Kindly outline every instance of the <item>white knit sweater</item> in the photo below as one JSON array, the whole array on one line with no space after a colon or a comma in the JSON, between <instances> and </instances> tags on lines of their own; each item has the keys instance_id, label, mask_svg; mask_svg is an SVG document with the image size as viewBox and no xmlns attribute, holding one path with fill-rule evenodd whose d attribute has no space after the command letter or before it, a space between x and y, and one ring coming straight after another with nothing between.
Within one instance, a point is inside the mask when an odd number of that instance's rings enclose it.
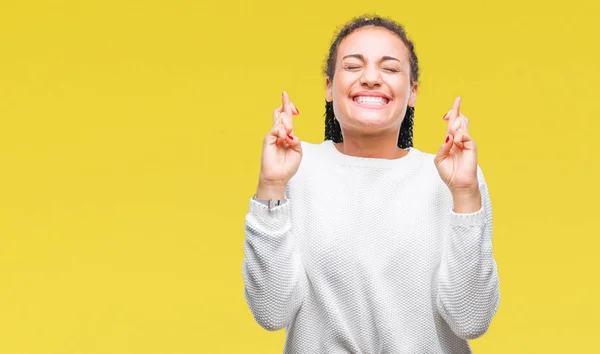
<instances>
[{"instance_id":1,"label":"white knit sweater","mask_svg":"<svg viewBox=\"0 0 600 354\"><path fill-rule=\"evenodd\" d=\"M285 353L317 354L324 353L471 353L468 340L484 335L497 309L500 297L496 263L492 253L492 213L489 195L482 172L478 167L478 179L482 197L482 209L472 214L458 214L453 211L452 195L439 176L433 162L434 155L411 148L406 156L393 160L355 157L343 154L329 140L319 144L302 142L303 159L297 173L288 183L285 203L269 211L267 207L251 199L245 222L245 257L242 266L246 300L256 321L267 330L286 329Z\"/></svg>"}]
</instances>

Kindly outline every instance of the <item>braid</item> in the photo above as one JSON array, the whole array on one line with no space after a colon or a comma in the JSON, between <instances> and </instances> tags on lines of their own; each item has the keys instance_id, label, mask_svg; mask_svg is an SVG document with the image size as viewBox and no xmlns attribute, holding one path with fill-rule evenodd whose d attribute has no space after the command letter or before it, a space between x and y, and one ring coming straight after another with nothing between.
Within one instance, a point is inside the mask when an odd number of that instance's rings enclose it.
<instances>
[{"instance_id":1,"label":"braid","mask_svg":"<svg viewBox=\"0 0 600 354\"><path fill-rule=\"evenodd\" d=\"M399 137L398 142L398 147L405 149L413 146L413 138L414 116L414 107L408 106L403 120L401 125Z\"/></svg>"},{"instance_id":2,"label":"braid","mask_svg":"<svg viewBox=\"0 0 600 354\"><path fill-rule=\"evenodd\" d=\"M325 107L325 140L331 140L335 143L343 142L343 137L341 133L341 128L338 121L335 118L333 107L333 102L326 102ZM414 107L408 106L406 113L401 125L398 143L399 148L405 149L413 146L413 137L414 115Z\"/></svg>"},{"instance_id":3,"label":"braid","mask_svg":"<svg viewBox=\"0 0 600 354\"><path fill-rule=\"evenodd\" d=\"M343 138L341 132L341 128L338 121L335 118L333 107L333 103L326 101L325 110L325 140L331 140L335 143L343 142Z\"/></svg>"}]
</instances>

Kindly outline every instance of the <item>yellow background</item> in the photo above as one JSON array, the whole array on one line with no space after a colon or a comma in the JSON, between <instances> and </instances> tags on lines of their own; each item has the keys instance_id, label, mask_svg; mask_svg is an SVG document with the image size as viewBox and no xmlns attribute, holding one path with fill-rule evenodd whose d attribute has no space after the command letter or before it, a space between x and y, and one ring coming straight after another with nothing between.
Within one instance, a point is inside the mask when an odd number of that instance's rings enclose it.
<instances>
[{"instance_id":1,"label":"yellow background","mask_svg":"<svg viewBox=\"0 0 600 354\"><path fill-rule=\"evenodd\" d=\"M303 141L323 141L324 80L320 69L335 29L353 16L374 11L402 22L416 45L423 73L416 112L415 146L434 153L446 135L442 117L458 94L463 97L463 111L469 118L494 203L494 244L501 282L502 304L487 335L471 343L475 353L600 353L596 337L600 330L599 244L598 87L600 80L597 19L600 12L598 1L532 2L509 0L500 2L352 1L255 2L249 1L4 1L0 7L0 354L106 353L281 353L285 331L267 332L256 325L243 297L241 273L244 217L258 178L261 141L271 125L271 111L279 104L281 91L286 89L301 112L294 130Z\"/></svg>"}]
</instances>

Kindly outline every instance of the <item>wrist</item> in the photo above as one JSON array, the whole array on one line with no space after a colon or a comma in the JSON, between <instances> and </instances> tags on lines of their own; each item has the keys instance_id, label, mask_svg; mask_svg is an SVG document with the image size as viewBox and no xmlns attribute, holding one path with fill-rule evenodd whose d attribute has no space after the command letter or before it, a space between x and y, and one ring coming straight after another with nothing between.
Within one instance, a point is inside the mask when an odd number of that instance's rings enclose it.
<instances>
[{"instance_id":1,"label":"wrist","mask_svg":"<svg viewBox=\"0 0 600 354\"><path fill-rule=\"evenodd\" d=\"M478 185L477 187L454 190L451 191L453 200L453 209L455 213L465 214L470 213L474 213L480 210L482 206L481 201L481 195Z\"/></svg>"},{"instance_id":2,"label":"wrist","mask_svg":"<svg viewBox=\"0 0 600 354\"><path fill-rule=\"evenodd\" d=\"M273 200L281 200L285 199L285 194L286 184L282 183L271 183L263 181L260 181L257 187L256 193L256 197L260 199Z\"/></svg>"}]
</instances>

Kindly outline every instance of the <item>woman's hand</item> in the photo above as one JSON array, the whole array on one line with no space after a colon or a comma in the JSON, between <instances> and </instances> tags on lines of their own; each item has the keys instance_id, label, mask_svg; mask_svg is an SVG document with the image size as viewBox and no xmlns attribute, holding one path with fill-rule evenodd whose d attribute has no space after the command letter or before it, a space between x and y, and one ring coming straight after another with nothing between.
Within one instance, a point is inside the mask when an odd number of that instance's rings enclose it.
<instances>
[{"instance_id":1,"label":"woman's hand","mask_svg":"<svg viewBox=\"0 0 600 354\"><path fill-rule=\"evenodd\" d=\"M273 111L273 126L271 130L264 138L263 143L259 184L257 191L257 197L263 199L284 199L285 186L292 177L298 170L302 157L301 140L293 133L293 115L299 115L298 111L290 101L287 92L282 92L282 105Z\"/></svg>"},{"instance_id":2,"label":"woman's hand","mask_svg":"<svg viewBox=\"0 0 600 354\"><path fill-rule=\"evenodd\" d=\"M475 141L472 139L468 131L468 120L460 111L461 98L459 96L454 102L452 109L445 115L443 119L448 121L448 128L445 141L439 150L434 160L437 169L440 176L449 188L455 200L455 209L467 210L471 212L477 211L480 206L479 193L479 186L477 176L477 149ZM464 208L457 208L457 200L468 201L469 206Z\"/></svg>"}]
</instances>

